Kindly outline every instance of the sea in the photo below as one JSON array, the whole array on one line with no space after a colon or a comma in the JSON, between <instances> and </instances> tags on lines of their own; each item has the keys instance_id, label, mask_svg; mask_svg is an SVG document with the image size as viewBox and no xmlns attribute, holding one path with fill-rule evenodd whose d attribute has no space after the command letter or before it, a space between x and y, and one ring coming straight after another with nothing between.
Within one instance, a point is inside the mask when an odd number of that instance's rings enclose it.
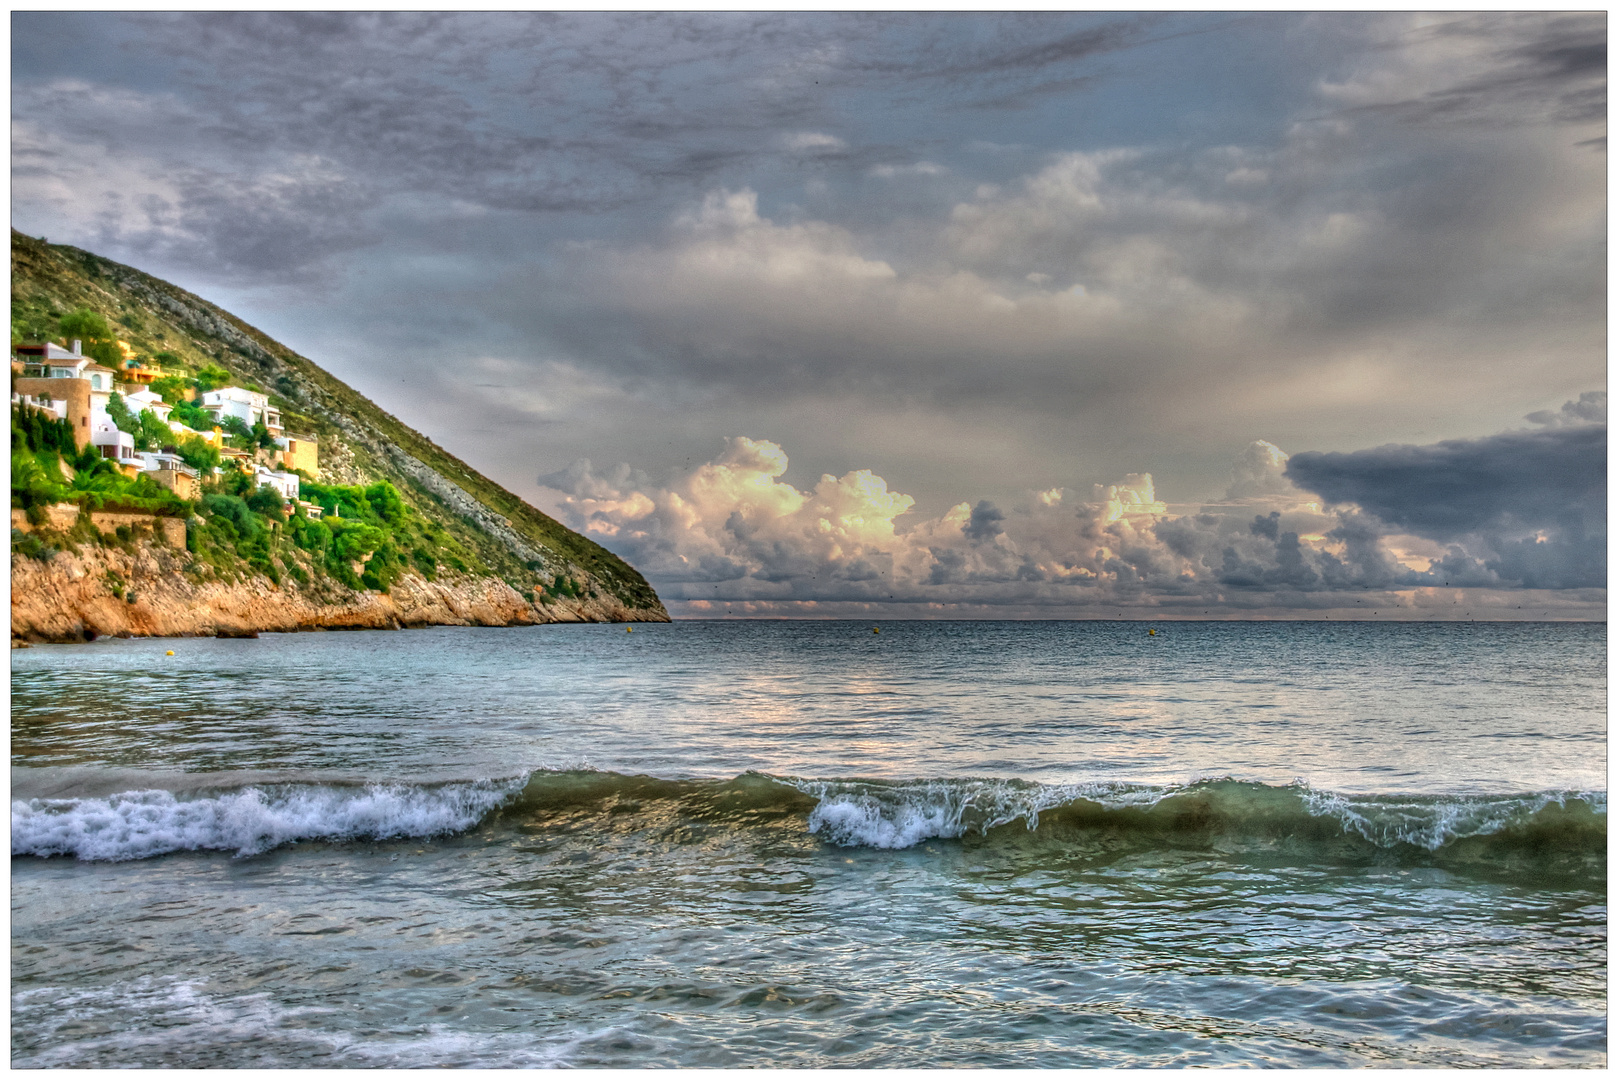
<instances>
[{"instance_id":1,"label":"sea","mask_svg":"<svg viewBox=\"0 0 1618 1080\"><path fill-rule=\"evenodd\" d=\"M673 623L308 633L244 639L109 639L11 652L11 1063L13 1067L1605 1067L1607 1063L1607 639L1605 624L1253 622L679 621Z\"/></svg>"}]
</instances>

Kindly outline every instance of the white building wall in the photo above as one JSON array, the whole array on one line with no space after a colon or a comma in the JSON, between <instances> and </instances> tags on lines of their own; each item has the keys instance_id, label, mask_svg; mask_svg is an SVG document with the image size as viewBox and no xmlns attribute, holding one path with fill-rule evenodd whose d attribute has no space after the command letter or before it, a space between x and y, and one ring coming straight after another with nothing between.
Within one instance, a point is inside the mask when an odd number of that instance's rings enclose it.
<instances>
[{"instance_id":1,"label":"white building wall","mask_svg":"<svg viewBox=\"0 0 1618 1080\"><path fill-rule=\"evenodd\" d=\"M117 428L110 418L104 418L92 424L91 445L96 446L105 457L113 458L122 462L138 461L132 435Z\"/></svg>"},{"instance_id":2,"label":"white building wall","mask_svg":"<svg viewBox=\"0 0 1618 1080\"><path fill-rule=\"evenodd\" d=\"M300 478L294 473L272 471L260 467L255 475L259 486L268 486L275 490L288 502L297 501L300 491Z\"/></svg>"}]
</instances>

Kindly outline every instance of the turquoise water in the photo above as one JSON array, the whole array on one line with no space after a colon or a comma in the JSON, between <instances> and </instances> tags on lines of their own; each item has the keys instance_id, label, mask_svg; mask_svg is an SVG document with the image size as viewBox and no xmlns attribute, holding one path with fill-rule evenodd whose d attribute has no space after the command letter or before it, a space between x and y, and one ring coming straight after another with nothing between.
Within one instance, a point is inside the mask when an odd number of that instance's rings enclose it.
<instances>
[{"instance_id":1,"label":"turquoise water","mask_svg":"<svg viewBox=\"0 0 1618 1080\"><path fill-rule=\"evenodd\" d=\"M1139 623L892 623L687 623L274 635L255 640L107 641L13 652L12 1063L17 1066L723 1066L1606 1065L1605 626L1556 624L1164 624L1154 638Z\"/></svg>"}]
</instances>

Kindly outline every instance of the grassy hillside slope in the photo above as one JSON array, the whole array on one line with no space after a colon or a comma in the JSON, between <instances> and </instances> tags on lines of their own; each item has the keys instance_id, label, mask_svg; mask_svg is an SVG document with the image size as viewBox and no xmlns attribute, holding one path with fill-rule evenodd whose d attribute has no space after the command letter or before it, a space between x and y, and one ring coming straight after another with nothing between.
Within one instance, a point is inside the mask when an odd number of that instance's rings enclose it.
<instances>
[{"instance_id":1,"label":"grassy hillside slope","mask_svg":"<svg viewBox=\"0 0 1618 1080\"><path fill-rule=\"evenodd\" d=\"M167 372L190 377L210 364L225 369L236 384L261 388L281 411L286 432L319 438L322 479L346 485L390 481L410 507L439 526L472 556L468 570L502 578L525 596L569 578L567 590L601 590L630 608L663 612L655 593L640 574L609 551L530 506L298 354L202 298L132 268L70 246L50 244L12 231L12 340L52 338L61 315L85 307L103 316L139 356L153 358Z\"/></svg>"}]
</instances>

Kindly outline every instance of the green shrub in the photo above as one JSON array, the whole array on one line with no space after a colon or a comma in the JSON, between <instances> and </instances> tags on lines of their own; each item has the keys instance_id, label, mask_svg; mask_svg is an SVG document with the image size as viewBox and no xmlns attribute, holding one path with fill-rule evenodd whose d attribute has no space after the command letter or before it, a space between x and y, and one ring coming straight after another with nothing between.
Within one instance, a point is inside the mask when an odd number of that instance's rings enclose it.
<instances>
[{"instance_id":1,"label":"green shrub","mask_svg":"<svg viewBox=\"0 0 1618 1080\"><path fill-rule=\"evenodd\" d=\"M435 580L438 561L435 552L427 546L423 545L415 548L411 553L411 561L423 577L429 581Z\"/></svg>"},{"instance_id":2,"label":"green shrub","mask_svg":"<svg viewBox=\"0 0 1618 1080\"><path fill-rule=\"evenodd\" d=\"M11 546L14 553L41 561L47 561L57 553L57 549L41 540L38 536L31 533L24 533L14 528L11 535L12 541Z\"/></svg>"},{"instance_id":3,"label":"green shrub","mask_svg":"<svg viewBox=\"0 0 1618 1080\"><path fill-rule=\"evenodd\" d=\"M71 455L77 454L72 427L66 420L57 418L53 412L28 406L17 405L12 408L12 428L11 445L14 452L20 449L32 452L51 450Z\"/></svg>"},{"instance_id":4,"label":"green shrub","mask_svg":"<svg viewBox=\"0 0 1618 1080\"><path fill-rule=\"evenodd\" d=\"M332 530L334 534L333 554L345 561L352 562L361 560L379 549L387 538L387 534L381 529L361 522L344 522Z\"/></svg>"},{"instance_id":5,"label":"green shrub","mask_svg":"<svg viewBox=\"0 0 1618 1080\"><path fill-rule=\"evenodd\" d=\"M231 380L230 373L221 367L213 364L205 364L197 373L193 383L199 394L206 393L212 390L228 385Z\"/></svg>"},{"instance_id":6,"label":"green shrub","mask_svg":"<svg viewBox=\"0 0 1618 1080\"><path fill-rule=\"evenodd\" d=\"M181 439L176 447L177 455L188 465L199 470L203 476L209 476L220 463L220 455L217 449L213 447L197 436L186 436Z\"/></svg>"},{"instance_id":7,"label":"green shrub","mask_svg":"<svg viewBox=\"0 0 1618 1080\"><path fill-rule=\"evenodd\" d=\"M122 394L114 391L109 397L106 411L119 430L134 435L139 429L139 422L129 408Z\"/></svg>"},{"instance_id":8,"label":"green shrub","mask_svg":"<svg viewBox=\"0 0 1618 1080\"><path fill-rule=\"evenodd\" d=\"M188 427L200 432L211 431L215 424L212 414L194 403L182 400L176 402L170 418Z\"/></svg>"},{"instance_id":9,"label":"green shrub","mask_svg":"<svg viewBox=\"0 0 1618 1080\"><path fill-rule=\"evenodd\" d=\"M277 522L285 522L284 501L281 493L266 485L260 485L245 497L245 504L253 511Z\"/></svg>"},{"instance_id":10,"label":"green shrub","mask_svg":"<svg viewBox=\"0 0 1618 1080\"><path fill-rule=\"evenodd\" d=\"M294 543L304 550L316 554L323 554L330 548L333 535L330 528L322 521L312 521L300 515L295 517L291 527Z\"/></svg>"},{"instance_id":11,"label":"green shrub","mask_svg":"<svg viewBox=\"0 0 1618 1080\"><path fill-rule=\"evenodd\" d=\"M213 517L217 523L228 525L235 537L250 541L257 539L265 529L244 499L233 495L210 493L202 497L202 510L204 515Z\"/></svg>"},{"instance_id":12,"label":"green shrub","mask_svg":"<svg viewBox=\"0 0 1618 1080\"><path fill-rule=\"evenodd\" d=\"M85 341L100 340L110 340L113 336L112 330L104 317L87 307L82 307L59 318L58 330L65 342L77 338Z\"/></svg>"}]
</instances>

